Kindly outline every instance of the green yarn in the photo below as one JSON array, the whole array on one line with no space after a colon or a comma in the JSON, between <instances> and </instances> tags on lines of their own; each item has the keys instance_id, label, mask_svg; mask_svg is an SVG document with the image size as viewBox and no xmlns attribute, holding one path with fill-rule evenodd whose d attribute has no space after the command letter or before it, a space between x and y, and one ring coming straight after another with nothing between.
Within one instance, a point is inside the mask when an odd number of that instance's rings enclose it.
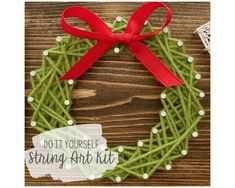
<instances>
[{"instance_id":1,"label":"green yarn","mask_svg":"<svg viewBox=\"0 0 235 188\"><path fill-rule=\"evenodd\" d=\"M193 58L186 54L182 42L172 38L167 30L164 31L155 36L148 39L144 40L145 45L149 47L180 79L184 81L184 85L164 89L161 95L162 110L160 112L160 122L155 125L150 131L149 138L138 141L137 146L119 146L107 149L119 152L119 163L113 170L109 170L104 173L102 178L108 178L119 183L131 175L140 178L148 179L156 170L170 170L172 161L187 154L188 150L188 142L192 134L197 135L197 125L201 118L204 112L200 103L200 90L194 86L200 76L194 69ZM76 124L74 119L69 113L71 105L71 94L75 81L61 81L58 79L72 67L76 60L80 58L94 45L95 41L84 39L76 38L72 36L61 37L61 41L57 42L57 46L44 52L42 67L32 72L31 73L31 78L32 89L28 100L34 110L31 124L37 131L42 132L57 128ZM124 19L120 22L114 21L113 24L109 24L110 28L115 32L123 32L127 23ZM149 32L157 29L148 24L143 28L142 32ZM127 53L124 45L118 44L120 50L119 54L123 53ZM107 53L113 54L114 47Z\"/></svg>"}]
</instances>

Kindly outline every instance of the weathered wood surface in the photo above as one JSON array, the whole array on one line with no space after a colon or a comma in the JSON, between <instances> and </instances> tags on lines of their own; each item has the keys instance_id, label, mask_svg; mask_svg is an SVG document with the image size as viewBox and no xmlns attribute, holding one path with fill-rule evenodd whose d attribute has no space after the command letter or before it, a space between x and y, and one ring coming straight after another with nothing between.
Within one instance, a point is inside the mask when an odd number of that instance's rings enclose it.
<instances>
[{"instance_id":1,"label":"weathered wood surface","mask_svg":"<svg viewBox=\"0 0 235 188\"><path fill-rule=\"evenodd\" d=\"M84 75L80 78L73 93L73 104L71 112L78 123L101 123L103 126L103 135L108 139L109 145L115 145L124 144L128 145L135 144L138 139L147 138L151 127L159 120L158 113L161 108L159 94L163 89L160 85L142 65L132 57L128 56L120 56L116 57L104 57L98 62ZM147 181L130 177L121 184L117 184L107 179L93 182L90 181L67 183L63 185L210 185L210 57L208 53L203 51L204 48L198 36L191 33L199 26L207 22L210 18L210 3L165 3L173 10L173 18L170 25L171 32L173 37L183 40L188 53L194 57L196 61L196 68L202 75L202 79L198 85L199 88L206 92L206 96L202 101L206 112L205 116L200 123L199 128L199 137L191 139L189 154L185 157L177 160L173 162L173 167L171 171L157 172ZM107 22L111 22L119 15L127 19L129 15L142 3L53 3L38 3L27 2L25 6L25 93L26 97L30 91L29 72L41 66L42 51L55 45L55 37L66 35L59 26L60 14L64 8L71 5L82 5L92 10ZM30 121L32 113L32 108L25 102L25 149L29 149L32 146L31 137L38 133L30 127ZM25 177L26 185L62 185L61 181L54 181L49 177L37 179L32 179L26 167L25 169ZM157 12L150 18L155 25L157 18L165 16L162 11L159 15Z\"/></svg>"}]
</instances>

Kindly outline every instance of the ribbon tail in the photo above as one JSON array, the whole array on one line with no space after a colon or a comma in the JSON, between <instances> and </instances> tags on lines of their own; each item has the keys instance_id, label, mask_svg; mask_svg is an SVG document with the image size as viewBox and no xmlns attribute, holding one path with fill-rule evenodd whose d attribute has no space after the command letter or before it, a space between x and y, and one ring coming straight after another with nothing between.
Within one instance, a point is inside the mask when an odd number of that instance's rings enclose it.
<instances>
[{"instance_id":1,"label":"ribbon tail","mask_svg":"<svg viewBox=\"0 0 235 188\"><path fill-rule=\"evenodd\" d=\"M103 54L113 46L113 44L105 42L99 41L96 45L91 48L83 57L79 60L61 77L60 76L60 80L64 80L75 79L79 77L91 67L99 58L103 56Z\"/></svg>"},{"instance_id":2,"label":"ribbon tail","mask_svg":"<svg viewBox=\"0 0 235 188\"><path fill-rule=\"evenodd\" d=\"M183 84L183 82L166 67L156 55L154 55L152 51L148 48L141 42L139 41L135 41L137 42L132 42L132 43L128 45L128 48L133 55L153 74L155 78L161 82L165 87L178 86Z\"/></svg>"}]
</instances>

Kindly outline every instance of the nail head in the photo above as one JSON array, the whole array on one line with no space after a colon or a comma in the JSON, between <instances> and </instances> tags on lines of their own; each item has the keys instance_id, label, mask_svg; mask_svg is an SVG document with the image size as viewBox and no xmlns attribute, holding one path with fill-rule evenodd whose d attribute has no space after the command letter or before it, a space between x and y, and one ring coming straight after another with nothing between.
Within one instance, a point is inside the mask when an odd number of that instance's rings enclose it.
<instances>
[{"instance_id":1,"label":"nail head","mask_svg":"<svg viewBox=\"0 0 235 188\"><path fill-rule=\"evenodd\" d=\"M121 182L121 178L122 177L118 176L115 178L116 182Z\"/></svg>"},{"instance_id":2,"label":"nail head","mask_svg":"<svg viewBox=\"0 0 235 188\"><path fill-rule=\"evenodd\" d=\"M152 132L153 134L157 134L158 130L157 128L152 128Z\"/></svg>"},{"instance_id":3,"label":"nail head","mask_svg":"<svg viewBox=\"0 0 235 188\"><path fill-rule=\"evenodd\" d=\"M62 38L63 37L57 36L56 39L57 42L61 42Z\"/></svg>"},{"instance_id":4,"label":"nail head","mask_svg":"<svg viewBox=\"0 0 235 188\"><path fill-rule=\"evenodd\" d=\"M161 111L161 116L165 117L167 114L165 111Z\"/></svg>"},{"instance_id":5,"label":"nail head","mask_svg":"<svg viewBox=\"0 0 235 188\"><path fill-rule=\"evenodd\" d=\"M118 146L118 152L120 153L124 151L124 150L123 146Z\"/></svg>"},{"instance_id":6,"label":"nail head","mask_svg":"<svg viewBox=\"0 0 235 188\"><path fill-rule=\"evenodd\" d=\"M74 83L74 80L70 79L69 81L68 79L68 84L71 85Z\"/></svg>"},{"instance_id":7,"label":"nail head","mask_svg":"<svg viewBox=\"0 0 235 188\"><path fill-rule=\"evenodd\" d=\"M115 53L119 53L120 51L121 50L117 47L115 47L114 50Z\"/></svg>"},{"instance_id":8,"label":"nail head","mask_svg":"<svg viewBox=\"0 0 235 188\"><path fill-rule=\"evenodd\" d=\"M117 22L121 22L122 21L122 17L121 16L117 16L116 19Z\"/></svg>"},{"instance_id":9,"label":"nail head","mask_svg":"<svg viewBox=\"0 0 235 188\"><path fill-rule=\"evenodd\" d=\"M150 176L146 173L143 174L143 179L148 179L149 177Z\"/></svg>"},{"instance_id":10,"label":"nail head","mask_svg":"<svg viewBox=\"0 0 235 188\"><path fill-rule=\"evenodd\" d=\"M73 124L73 120L68 120L67 123L68 125L72 125Z\"/></svg>"},{"instance_id":11,"label":"nail head","mask_svg":"<svg viewBox=\"0 0 235 188\"><path fill-rule=\"evenodd\" d=\"M33 102L34 100L35 99L31 96L28 97L28 102Z\"/></svg>"},{"instance_id":12,"label":"nail head","mask_svg":"<svg viewBox=\"0 0 235 188\"><path fill-rule=\"evenodd\" d=\"M141 147L144 145L143 141L139 140L137 143L138 146Z\"/></svg>"},{"instance_id":13,"label":"nail head","mask_svg":"<svg viewBox=\"0 0 235 188\"><path fill-rule=\"evenodd\" d=\"M36 75L36 71L31 71L30 73L30 77L31 75L32 77Z\"/></svg>"},{"instance_id":14,"label":"nail head","mask_svg":"<svg viewBox=\"0 0 235 188\"><path fill-rule=\"evenodd\" d=\"M166 170L171 170L172 166L169 164L165 166Z\"/></svg>"},{"instance_id":15,"label":"nail head","mask_svg":"<svg viewBox=\"0 0 235 188\"><path fill-rule=\"evenodd\" d=\"M35 121L31 121L30 125L33 127L37 126L36 125L36 122Z\"/></svg>"}]
</instances>

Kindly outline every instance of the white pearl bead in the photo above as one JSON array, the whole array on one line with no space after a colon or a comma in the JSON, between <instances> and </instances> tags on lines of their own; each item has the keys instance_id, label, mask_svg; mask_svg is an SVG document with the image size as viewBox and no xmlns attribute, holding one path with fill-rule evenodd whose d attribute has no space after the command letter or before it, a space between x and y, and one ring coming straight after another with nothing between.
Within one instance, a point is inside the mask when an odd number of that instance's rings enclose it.
<instances>
[{"instance_id":1,"label":"white pearl bead","mask_svg":"<svg viewBox=\"0 0 235 188\"><path fill-rule=\"evenodd\" d=\"M73 124L73 120L68 120L67 123L68 125L72 125Z\"/></svg>"},{"instance_id":2,"label":"white pearl bead","mask_svg":"<svg viewBox=\"0 0 235 188\"><path fill-rule=\"evenodd\" d=\"M115 178L116 182L121 182L121 178L122 177L118 176Z\"/></svg>"},{"instance_id":3,"label":"white pearl bead","mask_svg":"<svg viewBox=\"0 0 235 188\"><path fill-rule=\"evenodd\" d=\"M148 20L147 19L144 23L144 25L147 25L148 24Z\"/></svg>"},{"instance_id":4,"label":"white pearl bead","mask_svg":"<svg viewBox=\"0 0 235 188\"><path fill-rule=\"evenodd\" d=\"M163 99L167 98L166 97L166 94L164 93L163 93L159 96Z\"/></svg>"},{"instance_id":5,"label":"white pearl bead","mask_svg":"<svg viewBox=\"0 0 235 188\"><path fill-rule=\"evenodd\" d=\"M150 176L146 173L143 174L143 179L148 179L149 177Z\"/></svg>"},{"instance_id":6,"label":"white pearl bead","mask_svg":"<svg viewBox=\"0 0 235 188\"><path fill-rule=\"evenodd\" d=\"M157 134L158 130L157 128L152 128L152 132L153 134Z\"/></svg>"},{"instance_id":7,"label":"white pearl bead","mask_svg":"<svg viewBox=\"0 0 235 188\"><path fill-rule=\"evenodd\" d=\"M205 93L204 92L200 92L199 95L202 99L205 95Z\"/></svg>"},{"instance_id":8,"label":"white pearl bead","mask_svg":"<svg viewBox=\"0 0 235 188\"><path fill-rule=\"evenodd\" d=\"M36 71L31 71L30 73L30 77L31 75L32 77L36 75Z\"/></svg>"},{"instance_id":9,"label":"white pearl bead","mask_svg":"<svg viewBox=\"0 0 235 188\"><path fill-rule=\"evenodd\" d=\"M70 103L70 101L69 100L65 100L64 103L65 105L69 105Z\"/></svg>"},{"instance_id":10,"label":"white pearl bead","mask_svg":"<svg viewBox=\"0 0 235 188\"><path fill-rule=\"evenodd\" d=\"M198 135L198 131L197 133L196 131L192 133L193 138L194 137L198 137L199 133Z\"/></svg>"},{"instance_id":11,"label":"white pearl bead","mask_svg":"<svg viewBox=\"0 0 235 188\"><path fill-rule=\"evenodd\" d=\"M198 114L202 116L206 113L205 112L204 110L201 110L197 113L200 113Z\"/></svg>"},{"instance_id":12,"label":"white pearl bead","mask_svg":"<svg viewBox=\"0 0 235 188\"><path fill-rule=\"evenodd\" d=\"M180 39L177 43L177 44L179 47L183 46L183 43Z\"/></svg>"},{"instance_id":13,"label":"white pearl bead","mask_svg":"<svg viewBox=\"0 0 235 188\"><path fill-rule=\"evenodd\" d=\"M44 52L43 50L43 55L46 56L48 55L48 51L46 49Z\"/></svg>"},{"instance_id":14,"label":"white pearl bead","mask_svg":"<svg viewBox=\"0 0 235 188\"><path fill-rule=\"evenodd\" d=\"M181 154L185 156L186 154L187 156L187 150L183 150L182 149Z\"/></svg>"},{"instance_id":15,"label":"white pearl bead","mask_svg":"<svg viewBox=\"0 0 235 188\"><path fill-rule=\"evenodd\" d=\"M71 85L74 83L74 80L70 79L69 81L68 79L68 84Z\"/></svg>"},{"instance_id":16,"label":"white pearl bead","mask_svg":"<svg viewBox=\"0 0 235 188\"><path fill-rule=\"evenodd\" d=\"M122 17L121 16L117 16L116 19L117 22L121 22L122 21Z\"/></svg>"},{"instance_id":17,"label":"white pearl bead","mask_svg":"<svg viewBox=\"0 0 235 188\"><path fill-rule=\"evenodd\" d=\"M29 124L33 127L37 126L36 125L36 122L34 121L33 121Z\"/></svg>"},{"instance_id":18,"label":"white pearl bead","mask_svg":"<svg viewBox=\"0 0 235 188\"><path fill-rule=\"evenodd\" d=\"M120 153L124 151L124 150L123 146L118 146L118 152Z\"/></svg>"},{"instance_id":19,"label":"white pearl bead","mask_svg":"<svg viewBox=\"0 0 235 188\"><path fill-rule=\"evenodd\" d=\"M66 169L71 169L71 164L66 164Z\"/></svg>"},{"instance_id":20,"label":"white pearl bead","mask_svg":"<svg viewBox=\"0 0 235 188\"><path fill-rule=\"evenodd\" d=\"M35 99L31 96L28 97L28 102L33 102L34 100Z\"/></svg>"},{"instance_id":21,"label":"white pearl bead","mask_svg":"<svg viewBox=\"0 0 235 188\"><path fill-rule=\"evenodd\" d=\"M120 51L121 50L117 47L115 47L114 50L115 53L119 53Z\"/></svg>"},{"instance_id":22,"label":"white pearl bead","mask_svg":"<svg viewBox=\"0 0 235 188\"><path fill-rule=\"evenodd\" d=\"M171 170L172 166L169 164L165 166L166 170Z\"/></svg>"},{"instance_id":23,"label":"white pearl bead","mask_svg":"<svg viewBox=\"0 0 235 188\"><path fill-rule=\"evenodd\" d=\"M143 141L139 140L137 143L138 146L141 147L144 145Z\"/></svg>"},{"instance_id":24,"label":"white pearl bead","mask_svg":"<svg viewBox=\"0 0 235 188\"><path fill-rule=\"evenodd\" d=\"M165 117L167 114L165 111L161 111L161 116Z\"/></svg>"},{"instance_id":25,"label":"white pearl bead","mask_svg":"<svg viewBox=\"0 0 235 188\"><path fill-rule=\"evenodd\" d=\"M168 27L165 27L163 30L164 33L168 33L169 31Z\"/></svg>"},{"instance_id":26,"label":"white pearl bead","mask_svg":"<svg viewBox=\"0 0 235 188\"><path fill-rule=\"evenodd\" d=\"M61 42L62 38L63 37L57 36L56 39L57 42Z\"/></svg>"},{"instance_id":27,"label":"white pearl bead","mask_svg":"<svg viewBox=\"0 0 235 188\"><path fill-rule=\"evenodd\" d=\"M199 80L200 78L201 80L201 75L199 73L195 75L195 79Z\"/></svg>"},{"instance_id":28,"label":"white pearl bead","mask_svg":"<svg viewBox=\"0 0 235 188\"><path fill-rule=\"evenodd\" d=\"M194 59L192 58L194 57L189 56L188 58L188 62L191 63L192 63Z\"/></svg>"}]
</instances>

